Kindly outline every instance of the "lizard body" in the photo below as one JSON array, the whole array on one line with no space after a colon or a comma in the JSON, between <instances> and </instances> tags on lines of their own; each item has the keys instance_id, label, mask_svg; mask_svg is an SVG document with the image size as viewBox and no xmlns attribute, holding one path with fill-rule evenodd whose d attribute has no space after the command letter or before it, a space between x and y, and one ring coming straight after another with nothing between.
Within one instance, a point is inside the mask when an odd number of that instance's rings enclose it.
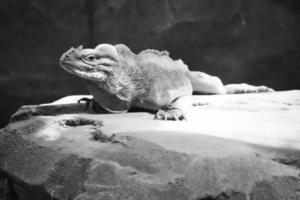
<instances>
[{"instance_id":1,"label":"lizard body","mask_svg":"<svg viewBox=\"0 0 300 200\"><path fill-rule=\"evenodd\" d=\"M65 52L60 59L60 64L62 68L71 73L87 80L87 85L90 92L93 96L94 101L100 106L106 110L113 113L126 112L131 107L140 108L153 111L158 111L155 118L162 119L176 120L184 118L184 114L192 104L191 97L193 92L217 94L232 93L267 91L272 91L272 89L262 86L258 87L247 85L236 85L227 87L227 91L219 78L200 72L194 72L189 70L187 66L180 60L173 60L166 51L149 50L145 50L137 54L133 53L126 45L121 44L115 45L105 44L101 44L93 49L83 49L81 45L78 49L72 48Z\"/></svg>"}]
</instances>

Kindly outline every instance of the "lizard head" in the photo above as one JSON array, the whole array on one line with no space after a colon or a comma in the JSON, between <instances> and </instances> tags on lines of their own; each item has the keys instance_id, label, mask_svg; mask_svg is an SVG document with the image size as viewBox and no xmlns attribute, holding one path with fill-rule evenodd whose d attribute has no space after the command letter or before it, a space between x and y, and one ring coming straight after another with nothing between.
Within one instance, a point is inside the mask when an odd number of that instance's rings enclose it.
<instances>
[{"instance_id":1,"label":"lizard head","mask_svg":"<svg viewBox=\"0 0 300 200\"><path fill-rule=\"evenodd\" d=\"M60 59L60 66L67 71L75 75L85 79L96 81L105 81L108 74L112 72L114 68L118 63L119 57L115 46L108 44L101 44L92 49L83 49L81 45L77 48L71 48L62 55Z\"/></svg>"}]
</instances>

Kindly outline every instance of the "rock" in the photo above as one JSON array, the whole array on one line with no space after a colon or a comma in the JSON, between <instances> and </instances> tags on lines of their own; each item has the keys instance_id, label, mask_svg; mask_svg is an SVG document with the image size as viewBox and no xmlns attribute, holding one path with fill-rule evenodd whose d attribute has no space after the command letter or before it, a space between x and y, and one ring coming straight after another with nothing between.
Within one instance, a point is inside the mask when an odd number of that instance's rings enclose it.
<instances>
[{"instance_id":1,"label":"rock","mask_svg":"<svg viewBox=\"0 0 300 200\"><path fill-rule=\"evenodd\" d=\"M225 199L253 200L272 199L300 199L300 91L279 92L255 94L195 96L195 105L200 104L189 112L187 122L161 121L154 120L154 114L143 112L134 112L123 114L101 114L85 113L82 105L75 105L76 97L66 98L51 104L29 107L36 113L26 115L27 109L22 108L13 116L28 116L24 118L16 117L4 128L0 131L0 199L16 200L25 199L70 199L83 200L164 199L218 200ZM66 106L75 112L58 108L62 105Z\"/></svg>"}]
</instances>

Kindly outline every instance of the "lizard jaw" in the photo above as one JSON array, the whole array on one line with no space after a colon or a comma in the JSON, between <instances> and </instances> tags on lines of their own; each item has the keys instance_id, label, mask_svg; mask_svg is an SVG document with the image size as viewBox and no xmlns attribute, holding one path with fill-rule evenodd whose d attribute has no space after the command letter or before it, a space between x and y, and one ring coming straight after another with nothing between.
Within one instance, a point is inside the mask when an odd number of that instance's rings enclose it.
<instances>
[{"instance_id":1,"label":"lizard jaw","mask_svg":"<svg viewBox=\"0 0 300 200\"><path fill-rule=\"evenodd\" d=\"M71 63L68 62L64 60L61 60L60 62L60 66L65 70L79 77L90 80L99 82L100 81L105 81L107 76L105 72L100 71L96 71L92 68L88 66L84 66L76 67Z\"/></svg>"},{"instance_id":2,"label":"lizard jaw","mask_svg":"<svg viewBox=\"0 0 300 200\"><path fill-rule=\"evenodd\" d=\"M87 79L99 82L99 81L103 81L107 78L106 77L105 73L101 72L95 72L97 71L89 72L78 70L75 69L74 72L71 72L74 74L85 79Z\"/></svg>"}]
</instances>

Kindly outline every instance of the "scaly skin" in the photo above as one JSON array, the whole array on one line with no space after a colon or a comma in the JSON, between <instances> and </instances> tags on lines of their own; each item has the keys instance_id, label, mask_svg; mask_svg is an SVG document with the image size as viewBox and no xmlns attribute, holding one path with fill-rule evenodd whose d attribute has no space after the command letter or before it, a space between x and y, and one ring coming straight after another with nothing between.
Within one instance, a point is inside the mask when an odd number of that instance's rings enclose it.
<instances>
[{"instance_id":1,"label":"scaly skin","mask_svg":"<svg viewBox=\"0 0 300 200\"><path fill-rule=\"evenodd\" d=\"M81 45L78 49L72 48L63 54L60 60L60 64L62 68L71 73L86 80L88 88L92 95L95 102L104 109L113 113L126 112L131 107L140 108L153 111L157 111L156 119L180 120L185 118L184 114L192 104L191 96L193 92L217 94L234 93L271 91L273 90L263 86L259 87L252 86L245 84L240 84L224 87L220 79L216 77L208 75L202 72L195 72L189 71L187 66L180 60L173 60L166 51L148 50L143 51L138 54L134 54L128 47L122 44L115 45L105 44L101 44L93 49L83 49Z\"/></svg>"}]
</instances>

